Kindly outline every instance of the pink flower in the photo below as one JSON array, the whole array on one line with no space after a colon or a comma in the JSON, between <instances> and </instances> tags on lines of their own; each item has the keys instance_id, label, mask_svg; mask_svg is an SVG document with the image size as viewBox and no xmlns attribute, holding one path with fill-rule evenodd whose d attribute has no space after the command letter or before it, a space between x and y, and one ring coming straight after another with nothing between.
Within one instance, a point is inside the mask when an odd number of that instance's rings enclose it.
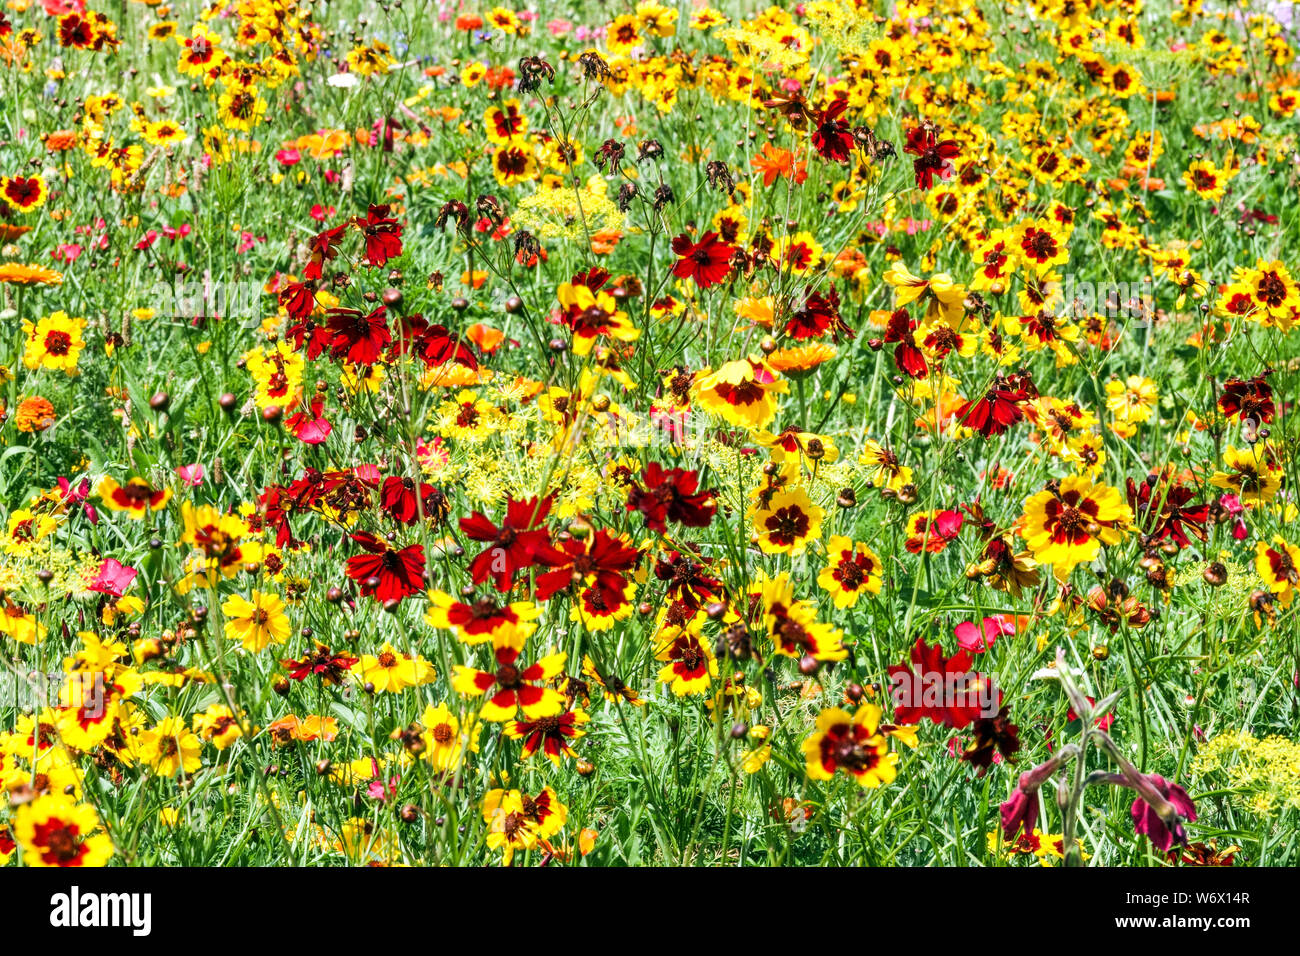
<instances>
[{"instance_id":1,"label":"pink flower","mask_svg":"<svg viewBox=\"0 0 1300 956\"><path fill-rule=\"evenodd\" d=\"M196 463L195 464L180 466L175 468L175 472L185 484L194 487L198 487L202 485L204 479L205 471L202 464Z\"/></svg>"},{"instance_id":2,"label":"pink flower","mask_svg":"<svg viewBox=\"0 0 1300 956\"><path fill-rule=\"evenodd\" d=\"M276 152L275 157L283 166L291 166L296 164L301 161L301 153L295 148L285 148Z\"/></svg>"},{"instance_id":3,"label":"pink flower","mask_svg":"<svg viewBox=\"0 0 1300 956\"><path fill-rule=\"evenodd\" d=\"M962 622L955 627L954 632L960 647L964 650L981 653L993 647L999 635L1012 635L1016 632L1015 622L1003 615L995 615L982 619L982 631L972 622Z\"/></svg>"},{"instance_id":4,"label":"pink flower","mask_svg":"<svg viewBox=\"0 0 1300 956\"><path fill-rule=\"evenodd\" d=\"M561 19L553 19L546 24L547 29L553 36L558 38L566 35L572 29L572 25L569 21Z\"/></svg>"},{"instance_id":5,"label":"pink flower","mask_svg":"<svg viewBox=\"0 0 1300 956\"><path fill-rule=\"evenodd\" d=\"M106 558L102 564L96 578L90 585L88 589L93 592L108 594L114 597L121 597L131 585L137 575L137 570L123 565L113 558Z\"/></svg>"},{"instance_id":6,"label":"pink flower","mask_svg":"<svg viewBox=\"0 0 1300 956\"><path fill-rule=\"evenodd\" d=\"M308 410L300 410L285 421L285 425L305 444L318 444L324 442L332 430L332 426L323 416L323 398L317 394L311 400Z\"/></svg>"}]
</instances>

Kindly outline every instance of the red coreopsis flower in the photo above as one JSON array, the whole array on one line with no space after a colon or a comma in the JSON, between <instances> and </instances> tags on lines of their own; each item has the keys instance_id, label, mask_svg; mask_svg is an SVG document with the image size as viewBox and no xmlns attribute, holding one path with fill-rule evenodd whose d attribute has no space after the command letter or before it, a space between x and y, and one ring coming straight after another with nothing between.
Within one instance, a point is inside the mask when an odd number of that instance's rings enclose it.
<instances>
[{"instance_id":1,"label":"red coreopsis flower","mask_svg":"<svg viewBox=\"0 0 1300 956\"><path fill-rule=\"evenodd\" d=\"M1196 494L1194 489L1169 478L1153 474L1139 484L1129 477L1126 483L1127 501L1134 514L1136 524L1156 541L1172 540L1181 549L1191 544L1189 534L1201 542L1206 538L1205 525L1210 515L1210 505L1202 503L1191 503Z\"/></svg>"},{"instance_id":2,"label":"red coreopsis flower","mask_svg":"<svg viewBox=\"0 0 1300 956\"><path fill-rule=\"evenodd\" d=\"M417 495L416 480L405 476L388 476L380 489L380 507L391 519L408 525L418 519L422 513L425 518L442 519L447 514L447 504L442 493L426 482L420 482Z\"/></svg>"},{"instance_id":3,"label":"red coreopsis flower","mask_svg":"<svg viewBox=\"0 0 1300 956\"><path fill-rule=\"evenodd\" d=\"M682 234L672 240L672 251L680 258L672 270L675 277L693 280L703 290L724 280L731 271L730 260L735 251L733 247L722 242L717 232L710 231L704 234L698 242L692 243L688 235Z\"/></svg>"},{"instance_id":4,"label":"red coreopsis flower","mask_svg":"<svg viewBox=\"0 0 1300 956\"><path fill-rule=\"evenodd\" d=\"M353 556L346 561L346 574L360 584L363 597L373 595L377 601L401 600L423 589L426 563L424 549L420 543L399 550L392 548L368 531L350 534L351 539L369 553Z\"/></svg>"},{"instance_id":5,"label":"red coreopsis flower","mask_svg":"<svg viewBox=\"0 0 1300 956\"><path fill-rule=\"evenodd\" d=\"M41 205L46 199L46 188L40 177L11 176L13 177L0 177L0 190L3 194L3 198L14 208L23 212L31 211Z\"/></svg>"},{"instance_id":6,"label":"red coreopsis flower","mask_svg":"<svg viewBox=\"0 0 1300 956\"><path fill-rule=\"evenodd\" d=\"M558 765L560 756L576 757L571 743L585 734L581 727L589 718L580 710L568 710L556 716L549 716L531 720L509 722L505 728L505 734L512 739L522 740L521 758L526 759L540 750L547 758Z\"/></svg>"},{"instance_id":7,"label":"red coreopsis flower","mask_svg":"<svg viewBox=\"0 0 1300 956\"><path fill-rule=\"evenodd\" d=\"M612 611L625 604L626 575L634 569L640 560L640 552L601 528L584 541L573 538L562 542L546 562L552 569L538 576L536 582L536 598L543 601L571 585L593 587L599 592L604 607Z\"/></svg>"},{"instance_id":8,"label":"red coreopsis flower","mask_svg":"<svg viewBox=\"0 0 1300 956\"><path fill-rule=\"evenodd\" d=\"M666 520L671 520L686 527L708 527L716 513L715 490L698 491L698 472L676 468L665 469L658 462L652 462L643 470L642 481L645 488L635 485L628 489L627 511L641 511L648 530L661 534L666 532Z\"/></svg>"},{"instance_id":9,"label":"red coreopsis flower","mask_svg":"<svg viewBox=\"0 0 1300 956\"><path fill-rule=\"evenodd\" d=\"M324 685L336 685L341 683L351 667L358 662L358 658L332 652L329 647L319 642L315 642L315 650L299 660L283 659L279 662L288 670L289 679L301 681L310 676L317 676Z\"/></svg>"},{"instance_id":10,"label":"red coreopsis flower","mask_svg":"<svg viewBox=\"0 0 1300 956\"><path fill-rule=\"evenodd\" d=\"M906 309L899 309L891 314L884 336L884 343L897 343L894 353L894 363L899 370L913 379L925 377L928 373L928 366L924 354L917 345L913 334L918 325Z\"/></svg>"},{"instance_id":11,"label":"red coreopsis flower","mask_svg":"<svg viewBox=\"0 0 1300 956\"><path fill-rule=\"evenodd\" d=\"M357 217L352 221L363 234L365 243L367 263L372 266L379 267L402 254L402 226L396 219L389 216L390 206L386 204L379 205L371 204L365 217Z\"/></svg>"},{"instance_id":12,"label":"red coreopsis flower","mask_svg":"<svg viewBox=\"0 0 1300 956\"><path fill-rule=\"evenodd\" d=\"M956 419L959 424L978 432L985 438L1000 435L1025 418L1020 404L1035 397L1036 391L1026 377L1013 377L999 380L976 402L965 402L956 410Z\"/></svg>"},{"instance_id":13,"label":"red coreopsis flower","mask_svg":"<svg viewBox=\"0 0 1300 956\"><path fill-rule=\"evenodd\" d=\"M666 556L657 559L654 570L657 578L668 583L668 594L672 600L679 602L692 612L698 610L704 603L718 599L723 590L722 581L707 574L707 564L695 560L689 556L674 550L668 552Z\"/></svg>"},{"instance_id":14,"label":"red coreopsis flower","mask_svg":"<svg viewBox=\"0 0 1300 956\"><path fill-rule=\"evenodd\" d=\"M377 361L392 339L387 323L387 309L382 304L369 314L357 310L345 308L335 308L328 310L328 328L332 335L330 343L330 353L333 358L344 358L351 363L361 365L370 365Z\"/></svg>"},{"instance_id":15,"label":"red coreopsis flower","mask_svg":"<svg viewBox=\"0 0 1300 956\"><path fill-rule=\"evenodd\" d=\"M415 339L415 350L428 367L439 367L451 362L461 365L473 371L479 367L477 358L459 334L454 335L442 324L434 324L422 331Z\"/></svg>"},{"instance_id":16,"label":"red coreopsis flower","mask_svg":"<svg viewBox=\"0 0 1300 956\"><path fill-rule=\"evenodd\" d=\"M949 179L955 170L952 160L958 156L959 148L956 142L952 140L938 141L934 129L926 124L908 131L904 152L915 156L914 165L915 180L918 188L927 191L932 188L935 175L942 181Z\"/></svg>"},{"instance_id":17,"label":"red coreopsis flower","mask_svg":"<svg viewBox=\"0 0 1300 956\"><path fill-rule=\"evenodd\" d=\"M854 139L848 123L840 118L849 107L845 99L837 99L826 109L818 112L814 119L814 128L812 136L812 145L819 155L830 161L839 163L848 162L854 147Z\"/></svg>"},{"instance_id":18,"label":"red coreopsis flower","mask_svg":"<svg viewBox=\"0 0 1300 956\"><path fill-rule=\"evenodd\" d=\"M794 313L785 326L785 333L796 340L819 338L829 333L834 341L838 343L840 335L852 340L854 332L841 318L839 310L840 301L837 290L832 284L826 297L811 289L807 290L803 307Z\"/></svg>"},{"instance_id":19,"label":"red coreopsis flower","mask_svg":"<svg viewBox=\"0 0 1300 956\"><path fill-rule=\"evenodd\" d=\"M903 664L889 667L890 691L894 705L896 723L913 724L925 717L935 724L955 729L964 728L985 715L991 702L1000 704L1001 694L984 675L970 671L971 655L964 649L949 659L944 656L941 645L928 646L922 638L918 638L910 653L911 665Z\"/></svg>"},{"instance_id":20,"label":"red coreopsis flower","mask_svg":"<svg viewBox=\"0 0 1300 956\"><path fill-rule=\"evenodd\" d=\"M1239 420L1252 419L1259 425L1269 424L1274 420L1275 406L1272 390L1265 379L1273 372L1269 369L1251 379L1230 378L1224 383L1222 395L1218 398L1218 406L1222 414L1230 420Z\"/></svg>"},{"instance_id":21,"label":"red coreopsis flower","mask_svg":"<svg viewBox=\"0 0 1300 956\"><path fill-rule=\"evenodd\" d=\"M497 590L504 593L512 587L517 572L537 564L564 560L551 544L550 535L544 524L553 502L552 496L540 499L508 500L505 517L499 527L477 510L459 521L461 531L473 540L488 544L471 562L469 569L475 585L491 578Z\"/></svg>"},{"instance_id":22,"label":"red coreopsis flower","mask_svg":"<svg viewBox=\"0 0 1300 956\"><path fill-rule=\"evenodd\" d=\"M560 714L564 710L565 700L557 690L543 686L543 682L553 679L561 673L567 655L563 652L545 656L533 664L525 666L518 663L519 649L503 645L495 650L497 669L491 672L480 671L460 664L455 667L452 685L457 692L469 696L481 696L495 689L479 712L482 719L502 723L515 717L518 708L529 721Z\"/></svg>"},{"instance_id":23,"label":"red coreopsis flower","mask_svg":"<svg viewBox=\"0 0 1300 956\"><path fill-rule=\"evenodd\" d=\"M324 263L333 259L337 256L337 248L346 232L347 223L324 231L311 238L308 243L308 248L310 252L310 260L303 272L303 279L313 281L321 278Z\"/></svg>"}]
</instances>

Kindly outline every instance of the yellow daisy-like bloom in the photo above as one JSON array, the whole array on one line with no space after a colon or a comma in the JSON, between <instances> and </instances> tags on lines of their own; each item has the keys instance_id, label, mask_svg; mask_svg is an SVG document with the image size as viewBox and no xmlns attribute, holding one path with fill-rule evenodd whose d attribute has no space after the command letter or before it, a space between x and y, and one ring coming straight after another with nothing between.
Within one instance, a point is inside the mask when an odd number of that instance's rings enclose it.
<instances>
[{"instance_id":1,"label":"yellow daisy-like bloom","mask_svg":"<svg viewBox=\"0 0 1300 956\"><path fill-rule=\"evenodd\" d=\"M169 147L184 144L188 139L188 135L180 125L169 120L144 123L141 133L142 138L151 145Z\"/></svg>"},{"instance_id":2,"label":"yellow daisy-like bloom","mask_svg":"<svg viewBox=\"0 0 1300 956\"><path fill-rule=\"evenodd\" d=\"M1064 579L1077 565L1090 562L1098 556L1102 545L1115 545L1132 525L1133 514L1118 490L1103 484L1094 485L1086 476L1072 475L1061 481L1058 489L1047 489L1028 498L1018 527L1035 559L1044 564L1052 564L1058 579Z\"/></svg>"},{"instance_id":3,"label":"yellow daisy-like bloom","mask_svg":"<svg viewBox=\"0 0 1300 956\"><path fill-rule=\"evenodd\" d=\"M1271 544L1261 541L1256 544L1255 568L1268 590L1275 595L1282 606L1289 607L1300 584L1300 548L1290 544L1280 536L1274 536Z\"/></svg>"},{"instance_id":4,"label":"yellow daisy-like bloom","mask_svg":"<svg viewBox=\"0 0 1300 956\"><path fill-rule=\"evenodd\" d=\"M517 850L526 850L536 846L540 836L537 823L525 813L522 796L518 790L503 794L499 790L489 792L485 800L484 815L488 824L487 845L489 849L503 851L502 864L508 866Z\"/></svg>"},{"instance_id":5,"label":"yellow daisy-like bloom","mask_svg":"<svg viewBox=\"0 0 1300 956\"><path fill-rule=\"evenodd\" d=\"M752 511L752 520L760 549L766 553L802 554L809 541L820 537L823 510L814 504L802 488L778 491Z\"/></svg>"},{"instance_id":6,"label":"yellow daisy-like bloom","mask_svg":"<svg viewBox=\"0 0 1300 956\"><path fill-rule=\"evenodd\" d=\"M899 261L892 264L882 277L894 290L896 307L901 308L928 295L930 299L926 314L935 313L952 325L960 323L965 311L966 288L954 282L951 276L945 273L934 274L927 280L912 274L906 265Z\"/></svg>"},{"instance_id":7,"label":"yellow daisy-like bloom","mask_svg":"<svg viewBox=\"0 0 1300 956\"><path fill-rule=\"evenodd\" d=\"M1289 330L1297 309L1300 309L1300 288L1285 265L1280 261L1267 262L1260 260L1253 269L1236 270L1234 278L1245 287L1258 313L1265 313L1285 330Z\"/></svg>"},{"instance_id":8,"label":"yellow daisy-like bloom","mask_svg":"<svg viewBox=\"0 0 1300 956\"><path fill-rule=\"evenodd\" d=\"M362 682L373 685L376 692L400 692L408 687L430 682L436 677L433 667L418 655L413 658L402 654L386 641L377 655L364 655L353 668Z\"/></svg>"},{"instance_id":9,"label":"yellow daisy-like bloom","mask_svg":"<svg viewBox=\"0 0 1300 956\"><path fill-rule=\"evenodd\" d=\"M15 808L13 828L16 841L23 849L23 860L26 865L36 867L103 867L113 854L113 845L108 835L93 832L101 827L94 807L76 802L73 797L62 793L43 795Z\"/></svg>"},{"instance_id":10,"label":"yellow daisy-like bloom","mask_svg":"<svg viewBox=\"0 0 1300 956\"><path fill-rule=\"evenodd\" d=\"M749 358L726 363L713 372L697 377L694 388L697 402L706 410L722 418L730 424L751 429L765 427L774 419L778 409L777 395L788 393L789 383L762 361Z\"/></svg>"},{"instance_id":11,"label":"yellow daisy-like bloom","mask_svg":"<svg viewBox=\"0 0 1300 956\"><path fill-rule=\"evenodd\" d=\"M1180 178L1188 189L1196 193L1200 198L1217 202L1223 198L1227 184L1238 172L1230 167L1220 168L1207 159L1192 162Z\"/></svg>"},{"instance_id":12,"label":"yellow daisy-like bloom","mask_svg":"<svg viewBox=\"0 0 1300 956\"><path fill-rule=\"evenodd\" d=\"M459 767L467 752L479 752L479 735L477 726L468 727L462 734L459 718L449 710L445 702L424 708L420 723L426 728L423 738L425 748L421 756L438 772L453 772Z\"/></svg>"},{"instance_id":13,"label":"yellow daisy-like bloom","mask_svg":"<svg viewBox=\"0 0 1300 956\"><path fill-rule=\"evenodd\" d=\"M896 492L906 485L912 483L912 469L901 464L895 452L869 439L864 442L863 449L858 459L858 463L868 469L865 477L875 488L886 487Z\"/></svg>"},{"instance_id":14,"label":"yellow daisy-like bloom","mask_svg":"<svg viewBox=\"0 0 1300 956\"><path fill-rule=\"evenodd\" d=\"M692 631L669 626L663 630L656 640L656 660L666 662L657 675L657 681L668 684L676 697L703 693L707 691L713 678L718 677L718 667L715 657L708 641Z\"/></svg>"},{"instance_id":15,"label":"yellow daisy-like bloom","mask_svg":"<svg viewBox=\"0 0 1300 956\"><path fill-rule=\"evenodd\" d=\"M1133 374L1123 381L1114 380L1106 383L1106 406L1117 419L1128 424L1135 424L1148 421L1159 398L1157 385L1151 379Z\"/></svg>"},{"instance_id":16,"label":"yellow daisy-like bloom","mask_svg":"<svg viewBox=\"0 0 1300 956\"><path fill-rule=\"evenodd\" d=\"M267 108L267 103L258 93L255 88L236 87L226 91L219 98L219 115L226 128L246 132L250 131L261 122Z\"/></svg>"},{"instance_id":17,"label":"yellow daisy-like bloom","mask_svg":"<svg viewBox=\"0 0 1300 956\"><path fill-rule=\"evenodd\" d=\"M3 634L20 643L35 645L47 636L47 627L38 621L35 616L5 598L4 605L0 609L0 634Z\"/></svg>"},{"instance_id":18,"label":"yellow daisy-like bloom","mask_svg":"<svg viewBox=\"0 0 1300 956\"><path fill-rule=\"evenodd\" d=\"M200 767L202 762L200 756L202 745L200 738L187 727L183 718L175 717L166 717L155 727L142 731L137 738L137 753L142 762L150 766L158 775L172 777L182 770L186 773L192 773Z\"/></svg>"},{"instance_id":19,"label":"yellow daisy-like bloom","mask_svg":"<svg viewBox=\"0 0 1300 956\"><path fill-rule=\"evenodd\" d=\"M1272 500L1282 486L1284 472L1271 448L1262 442L1251 448L1240 449L1230 446L1225 449L1223 456L1227 471L1216 471L1210 480L1211 484L1238 494L1243 504L1252 507Z\"/></svg>"},{"instance_id":20,"label":"yellow daisy-like bloom","mask_svg":"<svg viewBox=\"0 0 1300 956\"><path fill-rule=\"evenodd\" d=\"M618 17L610 24L606 31L606 45L611 54L622 56L628 55L636 48L645 42L640 32L642 26L636 15L626 14Z\"/></svg>"},{"instance_id":21,"label":"yellow daisy-like bloom","mask_svg":"<svg viewBox=\"0 0 1300 956\"><path fill-rule=\"evenodd\" d=\"M854 607L863 593L879 594L882 586L881 571L882 565L878 556L866 544L854 543L849 537L833 535L827 545L828 563L818 575L817 584L830 594L836 607L842 609Z\"/></svg>"},{"instance_id":22,"label":"yellow daisy-like bloom","mask_svg":"<svg viewBox=\"0 0 1300 956\"><path fill-rule=\"evenodd\" d=\"M283 643L288 639L290 631L289 619L283 601L276 594L253 590L250 600L238 595L233 595L222 604L222 610L229 620L225 623L225 634L228 639L240 641L244 649L255 652L262 650L271 643Z\"/></svg>"},{"instance_id":23,"label":"yellow daisy-like bloom","mask_svg":"<svg viewBox=\"0 0 1300 956\"><path fill-rule=\"evenodd\" d=\"M213 704L202 713L193 716L193 729L204 739L212 742L218 750L228 749L242 734L240 724L229 707L223 704Z\"/></svg>"},{"instance_id":24,"label":"yellow daisy-like bloom","mask_svg":"<svg viewBox=\"0 0 1300 956\"><path fill-rule=\"evenodd\" d=\"M815 730L803 743L807 775L814 780L830 780L837 770L848 772L862 787L877 788L893 781L896 775L897 754L890 752L887 737L878 732L881 710L875 704L863 703L853 715L839 708L827 708L818 715Z\"/></svg>"}]
</instances>

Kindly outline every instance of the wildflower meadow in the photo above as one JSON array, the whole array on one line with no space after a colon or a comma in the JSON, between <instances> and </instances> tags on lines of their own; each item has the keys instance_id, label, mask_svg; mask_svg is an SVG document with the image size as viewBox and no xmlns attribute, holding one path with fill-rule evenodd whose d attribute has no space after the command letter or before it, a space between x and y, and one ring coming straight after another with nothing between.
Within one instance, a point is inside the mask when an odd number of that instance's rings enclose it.
<instances>
[{"instance_id":1,"label":"wildflower meadow","mask_svg":"<svg viewBox=\"0 0 1300 956\"><path fill-rule=\"evenodd\" d=\"M717 0L487 0L3 0L0 35L0 868L241 867L979 866L1052 867L1241 868L1300 866L1300 521L1295 393L1300 373L1300 9L1284 0Z\"/></svg>"}]
</instances>

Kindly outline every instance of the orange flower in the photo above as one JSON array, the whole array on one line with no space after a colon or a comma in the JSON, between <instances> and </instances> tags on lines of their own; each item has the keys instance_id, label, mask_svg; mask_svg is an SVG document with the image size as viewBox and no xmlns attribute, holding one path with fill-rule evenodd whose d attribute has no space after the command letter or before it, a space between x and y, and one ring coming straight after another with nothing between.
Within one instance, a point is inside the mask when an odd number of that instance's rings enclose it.
<instances>
[{"instance_id":1,"label":"orange flower","mask_svg":"<svg viewBox=\"0 0 1300 956\"><path fill-rule=\"evenodd\" d=\"M46 398L39 396L33 396L22 400L18 407L15 419L16 428L21 432L36 433L45 431L56 423L57 417L53 406Z\"/></svg>"},{"instance_id":2,"label":"orange flower","mask_svg":"<svg viewBox=\"0 0 1300 956\"><path fill-rule=\"evenodd\" d=\"M36 265L26 265L19 263L2 263L0 267L0 283L6 283L20 285L57 285L62 283L63 275L57 271Z\"/></svg>"},{"instance_id":3,"label":"orange flower","mask_svg":"<svg viewBox=\"0 0 1300 956\"><path fill-rule=\"evenodd\" d=\"M306 742L318 739L322 739L328 742L335 739L338 731L336 718L331 717L325 718L313 715L300 720L296 715L290 714L275 721L267 727L276 745L284 746L296 741Z\"/></svg>"},{"instance_id":4,"label":"orange flower","mask_svg":"<svg viewBox=\"0 0 1300 956\"><path fill-rule=\"evenodd\" d=\"M480 350L486 353L494 353L500 346L504 340L504 332L500 330L481 323L475 323L466 328L466 335Z\"/></svg>"},{"instance_id":5,"label":"orange flower","mask_svg":"<svg viewBox=\"0 0 1300 956\"><path fill-rule=\"evenodd\" d=\"M607 230L594 233L591 238L592 242L592 252L596 255L605 255L613 252L623 237L622 232L617 230Z\"/></svg>"},{"instance_id":6,"label":"orange flower","mask_svg":"<svg viewBox=\"0 0 1300 956\"><path fill-rule=\"evenodd\" d=\"M45 140L46 149L51 152L61 152L73 148L77 142L77 132L70 130L58 130L48 134Z\"/></svg>"},{"instance_id":7,"label":"orange flower","mask_svg":"<svg viewBox=\"0 0 1300 956\"><path fill-rule=\"evenodd\" d=\"M807 177L805 160L796 162L795 154L791 151L776 147L769 143L765 143L759 156L753 158L750 163L763 177L764 187L770 187L778 177L792 179L797 184L802 184Z\"/></svg>"}]
</instances>

